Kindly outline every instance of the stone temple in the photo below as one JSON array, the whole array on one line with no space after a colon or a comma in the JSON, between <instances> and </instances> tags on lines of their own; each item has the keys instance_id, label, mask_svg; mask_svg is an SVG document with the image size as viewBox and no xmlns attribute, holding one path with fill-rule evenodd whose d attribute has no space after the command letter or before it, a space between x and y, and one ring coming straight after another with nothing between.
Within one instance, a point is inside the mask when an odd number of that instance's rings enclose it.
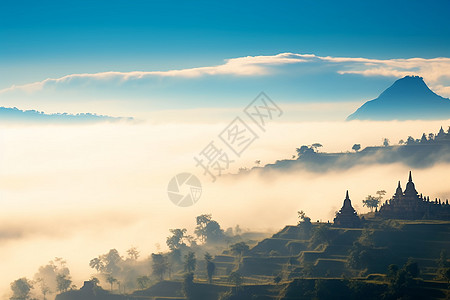
<instances>
[{"instance_id":1,"label":"stone temple","mask_svg":"<svg viewBox=\"0 0 450 300\"><path fill-rule=\"evenodd\" d=\"M361 226L361 221L357 214L355 210L352 206L351 201L349 197L348 190L346 193L346 197L343 204L342 208L337 212L333 222L335 227L348 227L352 228Z\"/></svg>"},{"instance_id":2,"label":"stone temple","mask_svg":"<svg viewBox=\"0 0 450 300\"><path fill-rule=\"evenodd\" d=\"M402 191L400 181L395 193L392 198L384 203L376 214L377 216L388 219L396 219L419 220L425 219L446 220L450 220L450 206L448 203L448 199L445 203L440 200L430 201L429 197L424 197L418 194L412 179L412 175L410 171L408 182L404 191Z\"/></svg>"}]
</instances>

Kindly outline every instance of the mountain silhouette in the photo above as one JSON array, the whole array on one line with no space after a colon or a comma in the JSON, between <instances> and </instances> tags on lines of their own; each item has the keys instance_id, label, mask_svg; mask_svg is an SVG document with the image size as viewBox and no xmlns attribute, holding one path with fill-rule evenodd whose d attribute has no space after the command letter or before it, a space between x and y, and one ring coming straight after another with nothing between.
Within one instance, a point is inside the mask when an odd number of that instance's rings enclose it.
<instances>
[{"instance_id":1,"label":"mountain silhouette","mask_svg":"<svg viewBox=\"0 0 450 300\"><path fill-rule=\"evenodd\" d=\"M106 122L111 122L123 120L131 120L134 118L111 117L111 116L92 114L94 113L82 113L74 114L62 113L58 113L46 114L46 113L34 110L21 110L15 107L14 108L0 107L0 123L26 123L30 122L33 123L37 122L46 123L85 123Z\"/></svg>"},{"instance_id":2,"label":"mountain silhouette","mask_svg":"<svg viewBox=\"0 0 450 300\"><path fill-rule=\"evenodd\" d=\"M422 77L416 76L407 76L396 81L375 99L366 102L347 118L347 121L354 120L421 120L450 119L450 99L439 96L429 89Z\"/></svg>"}]
</instances>

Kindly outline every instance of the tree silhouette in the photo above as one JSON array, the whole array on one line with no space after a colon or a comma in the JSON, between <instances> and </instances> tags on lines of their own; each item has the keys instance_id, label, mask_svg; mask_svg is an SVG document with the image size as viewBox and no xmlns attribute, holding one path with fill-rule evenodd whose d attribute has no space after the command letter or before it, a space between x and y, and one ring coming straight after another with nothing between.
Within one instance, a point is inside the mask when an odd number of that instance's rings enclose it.
<instances>
[{"instance_id":1,"label":"tree silhouette","mask_svg":"<svg viewBox=\"0 0 450 300\"><path fill-rule=\"evenodd\" d=\"M161 282L164 278L164 274L167 272L168 266L168 265L166 257L161 254L156 254L152 253L153 269L153 274L158 277Z\"/></svg>"},{"instance_id":2,"label":"tree silhouette","mask_svg":"<svg viewBox=\"0 0 450 300\"><path fill-rule=\"evenodd\" d=\"M363 206L368 207L372 213L374 209L377 208L380 202L380 199L378 197L374 197L374 196L369 195L365 198L367 199L362 200L363 204Z\"/></svg>"},{"instance_id":3,"label":"tree silhouette","mask_svg":"<svg viewBox=\"0 0 450 300\"><path fill-rule=\"evenodd\" d=\"M386 193L386 191L384 190L380 190L375 193L379 196L377 197L379 200L379 202L381 202L383 198Z\"/></svg>"},{"instance_id":4,"label":"tree silhouette","mask_svg":"<svg viewBox=\"0 0 450 300\"><path fill-rule=\"evenodd\" d=\"M97 258L92 259L90 262L90 266L93 268L97 269L97 271L101 271L110 274L117 274L120 270L121 269L119 265L122 260L122 258L119 253L116 249L112 249L106 254L102 255Z\"/></svg>"},{"instance_id":5,"label":"tree silhouette","mask_svg":"<svg viewBox=\"0 0 450 300\"><path fill-rule=\"evenodd\" d=\"M242 285L243 281L242 275L238 272L235 271L231 273L228 278L228 281L234 285L237 291L241 285Z\"/></svg>"},{"instance_id":6,"label":"tree silhouette","mask_svg":"<svg viewBox=\"0 0 450 300\"><path fill-rule=\"evenodd\" d=\"M390 144L390 140L387 138L383 138L383 145L384 147L388 147Z\"/></svg>"},{"instance_id":7,"label":"tree silhouette","mask_svg":"<svg viewBox=\"0 0 450 300\"><path fill-rule=\"evenodd\" d=\"M212 215L210 214L203 214L201 215L196 217L196 224L197 224L196 228L194 232L199 238L203 243L206 239L206 225L211 221L212 217Z\"/></svg>"},{"instance_id":8,"label":"tree silhouette","mask_svg":"<svg viewBox=\"0 0 450 300\"><path fill-rule=\"evenodd\" d=\"M108 275L106 279L106 281L110 284L111 292L113 289L113 284L117 282L118 280L111 275Z\"/></svg>"},{"instance_id":9,"label":"tree silhouette","mask_svg":"<svg viewBox=\"0 0 450 300\"><path fill-rule=\"evenodd\" d=\"M72 281L68 275L64 274L58 274L56 277L57 286L57 290L61 293L62 292L66 292L69 288L71 285Z\"/></svg>"},{"instance_id":10,"label":"tree silhouette","mask_svg":"<svg viewBox=\"0 0 450 300\"><path fill-rule=\"evenodd\" d=\"M172 236L167 237L166 243L170 250L180 249L182 246L186 246L185 242L183 241L188 240L192 237L186 235L187 231L188 230L184 228L182 229L172 229L168 230L172 233Z\"/></svg>"},{"instance_id":11,"label":"tree silhouette","mask_svg":"<svg viewBox=\"0 0 450 300\"><path fill-rule=\"evenodd\" d=\"M35 280L37 284L38 283L40 289L42 294L43 294L43 299L46 300L46 295L51 292L50 288L49 287L43 278L38 278Z\"/></svg>"},{"instance_id":12,"label":"tree silhouette","mask_svg":"<svg viewBox=\"0 0 450 300\"><path fill-rule=\"evenodd\" d=\"M243 254L247 252L249 250L249 246L244 242L237 242L239 243L232 244L230 247L231 252L236 255L239 259L239 260L241 259Z\"/></svg>"},{"instance_id":13,"label":"tree silhouette","mask_svg":"<svg viewBox=\"0 0 450 300\"><path fill-rule=\"evenodd\" d=\"M9 299L14 300L25 300L30 299L30 292L33 287L32 283L25 277L23 278L18 279L11 283L11 289L13 293L13 296Z\"/></svg>"},{"instance_id":14,"label":"tree silhouette","mask_svg":"<svg viewBox=\"0 0 450 300\"><path fill-rule=\"evenodd\" d=\"M194 272L196 268L196 259L195 254L194 252L190 252L183 258L185 258L184 267L185 267L185 271L189 273Z\"/></svg>"},{"instance_id":15,"label":"tree silhouette","mask_svg":"<svg viewBox=\"0 0 450 300\"><path fill-rule=\"evenodd\" d=\"M183 287L183 293L186 298L190 300L193 299L191 300L197 299L194 294L194 284L193 282L194 278L194 274L191 272L187 273L186 273L183 278L183 284L182 289Z\"/></svg>"},{"instance_id":16,"label":"tree silhouette","mask_svg":"<svg viewBox=\"0 0 450 300\"><path fill-rule=\"evenodd\" d=\"M93 284L94 286L98 286L100 282L98 278L93 276L93 277L90 278L90 280Z\"/></svg>"},{"instance_id":17,"label":"tree silhouette","mask_svg":"<svg viewBox=\"0 0 450 300\"><path fill-rule=\"evenodd\" d=\"M359 144L354 144L352 148L352 150L355 150L353 151L357 152L361 149L361 145Z\"/></svg>"},{"instance_id":18,"label":"tree silhouette","mask_svg":"<svg viewBox=\"0 0 450 300\"><path fill-rule=\"evenodd\" d=\"M206 262L206 267L208 279L208 281L211 285L212 282L212 279L216 268L215 263L211 260L213 260L212 256L207 252L206 252L204 257Z\"/></svg>"},{"instance_id":19,"label":"tree silhouette","mask_svg":"<svg viewBox=\"0 0 450 300\"><path fill-rule=\"evenodd\" d=\"M139 258L140 254L140 253L137 249L136 247L131 247L131 248L127 250L128 258L135 261Z\"/></svg>"},{"instance_id":20,"label":"tree silhouette","mask_svg":"<svg viewBox=\"0 0 450 300\"><path fill-rule=\"evenodd\" d=\"M300 157L302 155L308 153L314 153L314 150L311 148L305 145L303 145L299 148L296 148L297 155Z\"/></svg>"},{"instance_id":21,"label":"tree silhouette","mask_svg":"<svg viewBox=\"0 0 450 300\"><path fill-rule=\"evenodd\" d=\"M323 145L319 143L315 143L311 145L311 148L315 150L313 151L318 151L318 148L323 147Z\"/></svg>"},{"instance_id":22,"label":"tree silhouette","mask_svg":"<svg viewBox=\"0 0 450 300\"><path fill-rule=\"evenodd\" d=\"M141 290L142 290L148 287L150 283L151 280L150 279L148 276L141 276L136 279L137 283Z\"/></svg>"},{"instance_id":23,"label":"tree silhouette","mask_svg":"<svg viewBox=\"0 0 450 300\"><path fill-rule=\"evenodd\" d=\"M90 263L89 264L90 267L97 270L97 272L103 271L105 266L104 265L103 261L102 261L101 257L99 257L97 258L91 259Z\"/></svg>"},{"instance_id":24,"label":"tree silhouette","mask_svg":"<svg viewBox=\"0 0 450 300\"><path fill-rule=\"evenodd\" d=\"M298 217L300 220L299 219L298 224L302 223L302 222L306 224L311 224L311 218L307 217L304 211L298 211Z\"/></svg>"}]
</instances>

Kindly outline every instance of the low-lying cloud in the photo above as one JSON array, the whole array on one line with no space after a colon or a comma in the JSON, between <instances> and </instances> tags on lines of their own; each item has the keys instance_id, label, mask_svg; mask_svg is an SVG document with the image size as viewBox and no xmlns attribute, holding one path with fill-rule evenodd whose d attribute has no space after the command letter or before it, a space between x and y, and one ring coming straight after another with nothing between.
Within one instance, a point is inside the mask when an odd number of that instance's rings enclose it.
<instances>
[{"instance_id":1,"label":"low-lying cloud","mask_svg":"<svg viewBox=\"0 0 450 300\"><path fill-rule=\"evenodd\" d=\"M194 158L228 123L178 123L160 124L141 123L121 124L76 125L78 126L0 126L0 199L2 206L0 213L0 257L6 258L0 278L2 294L7 295L10 282L22 276L32 277L38 268L57 256L65 258L77 285L94 273L88 264L90 259L115 247L122 253L131 246L137 246L145 257L163 247L169 228L187 228L192 234L196 216L209 212L225 228L238 224L245 229L275 231L287 224L296 224L296 210L304 210L314 220L331 221L335 211L339 209L348 189L355 208L360 212L365 211L360 200L382 188L391 196L399 179L405 184L410 167L400 163L363 165L344 170L332 170L321 173L301 169L288 172L275 170L264 174L252 174L246 177L221 177L214 184L195 164ZM323 151L351 151L352 144L359 143L363 146L380 145L383 138L389 138L393 143L410 135L419 138L423 132L437 132L440 126L450 125L448 121L356 122L333 122L271 123L255 142L230 166L230 172L236 172L241 167L252 168L257 160L264 164L291 157L297 147L318 142L324 145ZM180 208L171 203L167 195L167 185L172 176L182 172L192 172L202 181L203 193L198 203L192 207ZM418 191L433 198L450 199L447 171L450 165L441 163L430 167L413 169L413 175Z\"/></svg>"}]
</instances>

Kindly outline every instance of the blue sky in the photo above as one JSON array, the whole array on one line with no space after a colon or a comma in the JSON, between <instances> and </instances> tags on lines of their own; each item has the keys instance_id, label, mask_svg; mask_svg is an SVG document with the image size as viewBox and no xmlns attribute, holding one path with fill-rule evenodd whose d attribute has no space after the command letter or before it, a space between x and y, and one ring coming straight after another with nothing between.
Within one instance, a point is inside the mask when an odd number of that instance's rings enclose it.
<instances>
[{"instance_id":1,"label":"blue sky","mask_svg":"<svg viewBox=\"0 0 450 300\"><path fill-rule=\"evenodd\" d=\"M389 60L396 59L450 57L450 26L447 20L450 5L448 1L331 1L169 1L78 1L74 2L56 1L11 1L0 4L0 90L68 75L114 71L122 72L141 71L153 72L223 65L227 59L251 56L272 56L282 53L313 54L320 57L339 57ZM51 100L64 98L67 103L91 103L86 109L106 98L118 101L134 99L149 103L148 109L197 106L202 107L234 104L257 93L262 89L283 101L361 101L373 98L401 75L396 74L340 74L343 70L356 68L354 62L349 65L326 61L296 67L288 64L273 69L269 75L240 77L233 74L206 76L196 80L189 79L167 80L156 88L154 83L143 82L127 85L119 85L115 82L104 82L73 87L59 86L56 91L24 94L8 93L0 94L0 105L8 106L17 102L18 107L52 110ZM445 92L449 85L445 69L439 78L424 77L430 80L433 87ZM404 67L390 64L389 68L404 72ZM412 72L422 71L428 67L413 66ZM96 106L99 113L103 111L101 103ZM65 109L65 106L54 106L53 110ZM74 110L84 110L80 104Z\"/></svg>"}]
</instances>

